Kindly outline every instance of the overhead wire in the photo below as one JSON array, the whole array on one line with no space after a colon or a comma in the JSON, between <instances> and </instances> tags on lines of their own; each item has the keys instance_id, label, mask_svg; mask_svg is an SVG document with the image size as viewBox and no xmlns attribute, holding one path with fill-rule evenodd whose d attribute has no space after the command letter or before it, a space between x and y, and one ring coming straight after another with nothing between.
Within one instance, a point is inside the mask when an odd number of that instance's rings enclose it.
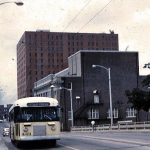
<instances>
[{"instance_id":1,"label":"overhead wire","mask_svg":"<svg viewBox=\"0 0 150 150\"><path fill-rule=\"evenodd\" d=\"M77 33L81 30L88 24L101 12L114 0L110 0L106 5L93 16L86 24L79 29Z\"/></svg>"},{"instance_id":2,"label":"overhead wire","mask_svg":"<svg viewBox=\"0 0 150 150\"><path fill-rule=\"evenodd\" d=\"M86 4L85 6L84 4L84 6L76 15L71 21L70 23L69 21L69 23L64 29L62 32L66 30L70 25L79 15L85 8L90 2L92 0L89 0Z\"/></svg>"},{"instance_id":3,"label":"overhead wire","mask_svg":"<svg viewBox=\"0 0 150 150\"><path fill-rule=\"evenodd\" d=\"M101 12L114 0L110 0L107 4L96 13L87 23L80 28L77 32L72 35L72 37L77 33L78 33L88 24ZM63 44L63 45L67 42L69 41L67 39Z\"/></svg>"}]
</instances>

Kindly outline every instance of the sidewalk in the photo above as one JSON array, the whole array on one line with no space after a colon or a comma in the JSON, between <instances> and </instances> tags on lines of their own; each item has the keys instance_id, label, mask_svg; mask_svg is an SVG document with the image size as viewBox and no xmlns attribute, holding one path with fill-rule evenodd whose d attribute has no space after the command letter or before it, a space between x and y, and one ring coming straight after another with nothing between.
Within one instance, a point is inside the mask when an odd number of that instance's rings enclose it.
<instances>
[{"instance_id":1,"label":"sidewalk","mask_svg":"<svg viewBox=\"0 0 150 150\"><path fill-rule=\"evenodd\" d=\"M5 144L4 143L1 137L0 138L0 150L9 150Z\"/></svg>"}]
</instances>

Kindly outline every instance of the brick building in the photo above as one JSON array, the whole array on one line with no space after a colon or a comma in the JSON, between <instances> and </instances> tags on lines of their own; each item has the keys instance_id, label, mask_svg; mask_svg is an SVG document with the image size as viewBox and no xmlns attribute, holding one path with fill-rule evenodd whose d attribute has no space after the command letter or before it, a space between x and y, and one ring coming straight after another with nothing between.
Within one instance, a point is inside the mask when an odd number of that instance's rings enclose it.
<instances>
[{"instance_id":1,"label":"brick building","mask_svg":"<svg viewBox=\"0 0 150 150\"><path fill-rule=\"evenodd\" d=\"M84 50L76 53L68 58L68 68L62 71L57 73L49 80L49 84L44 83L45 78L40 80L35 83L34 90L35 96L40 96L49 95L53 96L59 100L60 104L63 109L62 120L62 130L68 130L71 124L70 117L70 95L69 91L64 89L58 90L60 86L68 89L72 86L72 100L73 106L74 126L86 125L90 125L92 120L96 121L96 125L103 124L110 124L110 109L109 91L108 72L103 68L92 68L92 64L100 65L110 69L111 80L112 96L113 118L113 122L116 123L119 121L129 120L136 121L136 110L131 108L131 104L127 103L128 100L124 93L125 90L130 90L139 86L142 79L139 76L139 67L138 52L130 52L108 51L84 51ZM139 117L142 119L139 121L144 121L148 119L144 115ZM55 85L53 89L49 89L51 85ZM43 85L40 84L43 83Z\"/></svg>"},{"instance_id":2,"label":"brick building","mask_svg":"<svg viewBox=\"0 0 150 150\"><path fill-rule=\"evenodd\" d=\"M33 96L32 91L33 87L33 83L50 74L54 74L68 67L68 57L80 50L104 50L102 51L108 50L117 51L119 50L118 41L118 34L114 34L114 32L110 30L110 34L102 33L76 33L56 32L52 32L45 30L39 30L35 31L25 31L18 43L17 46L17 78L18 94L18 98Z\"/></svg>"}]
</instances>

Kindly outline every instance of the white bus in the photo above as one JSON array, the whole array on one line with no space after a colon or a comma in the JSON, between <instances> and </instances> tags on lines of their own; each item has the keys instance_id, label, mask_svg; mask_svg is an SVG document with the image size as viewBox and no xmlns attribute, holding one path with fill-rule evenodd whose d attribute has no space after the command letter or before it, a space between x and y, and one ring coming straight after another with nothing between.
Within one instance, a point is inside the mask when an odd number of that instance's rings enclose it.
<instances>
[{"instance_id":1,"label":"white bus","mask_svg":"<svg viewBox=\"0 0 150 150\"><path fill-rule=\"evenodd\" d=\"M10 134L11 142L15 144L18 148L20 144L20 143L26 141L24 142L31 141L47 141L54 146L56 145L56 140L60 140L60 116L61 112L60 107L57 100L53 98L43 97L29 97L27 98L23 98L15 101L13 105L10 109L9 112L10 130Z\"/></svg>"}]
</instances>

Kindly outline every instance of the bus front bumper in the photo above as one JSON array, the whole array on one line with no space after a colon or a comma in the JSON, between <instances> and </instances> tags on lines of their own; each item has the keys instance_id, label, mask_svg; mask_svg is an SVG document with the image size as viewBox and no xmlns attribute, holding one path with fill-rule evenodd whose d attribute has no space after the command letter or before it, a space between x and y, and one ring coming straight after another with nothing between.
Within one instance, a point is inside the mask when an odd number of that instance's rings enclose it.
<instances>
[{"instance_id":1,"label":"bus front bumper","mask_svg":"<svg viewBox=\"0 0 150 150\"><path fill-rule=\"evenodd\" d=\"M33 141L46 140L60 140L60 136L58 135L52 135L50 136L22 136L20 137L20 141Z\"/></svg>"}]
</instances>

